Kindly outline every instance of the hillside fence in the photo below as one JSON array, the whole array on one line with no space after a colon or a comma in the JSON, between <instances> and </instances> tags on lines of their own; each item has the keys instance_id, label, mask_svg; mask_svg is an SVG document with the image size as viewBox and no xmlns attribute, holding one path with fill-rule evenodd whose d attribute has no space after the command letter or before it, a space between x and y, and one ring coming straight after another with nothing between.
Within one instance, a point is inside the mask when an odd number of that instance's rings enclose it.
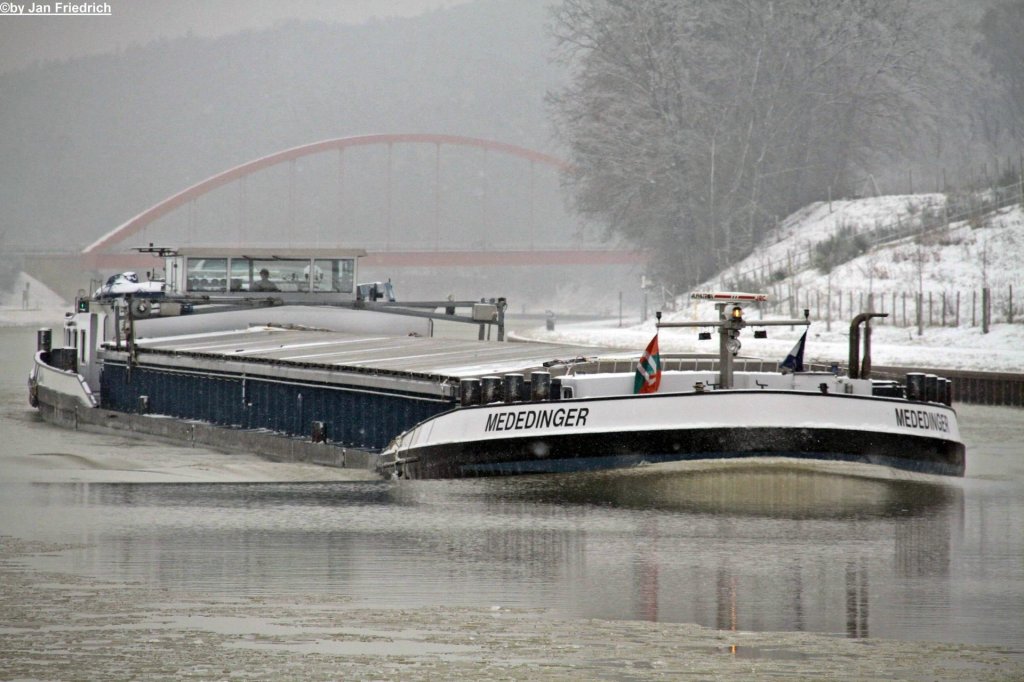
<instances>
[{"instance_id":1,"label":"hillside fence","mask_svg":"<svg viewBox=\"0 0 1024 682\"><path fill-rule=\"evenodd\" d=\"M868 311L890 314L885 318L878 318L871 324L916 328L919 335L928 327L980 327L986 334L994 323L1024 324L1024 307L1019 286L1007 285L1004 289L985 288L969 291L919 292L867 292L860 290L842 290L795 289L781 282L767 290L772 294L769 301L761 304L763 313L792 317L802 317L804 310L808 310L813 321L825 322L830 331L832 323L845 324L859 313Z\"/></svg>"}]
</instances>

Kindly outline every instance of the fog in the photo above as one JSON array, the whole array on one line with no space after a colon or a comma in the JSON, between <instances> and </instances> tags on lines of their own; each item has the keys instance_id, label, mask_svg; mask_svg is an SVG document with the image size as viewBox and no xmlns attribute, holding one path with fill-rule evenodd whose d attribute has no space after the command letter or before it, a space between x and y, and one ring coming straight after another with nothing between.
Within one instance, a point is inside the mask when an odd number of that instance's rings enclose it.
<instances>
[{"instance_id":1,"label":"fog","mask_svg":"<svg viewBox=\"0 0 1024 682\"><path fill-rule=\"evenodd\" d=\"M415 16L434 9L461 4L468 0L297 0L285 3L266 0L177 0L171 3L160 0L110 0L110 15L98 20L94 17L20 17L0 25L0 73L18 70L34 64L75 59L90 55L118 53L130 47L142 46L157 40L192 36L214 38L246 30L263 30L288 21L318 21L331 23L354 24L389 18Z\"/></svg>"},{"instance_id":2,"label":"fog","mask_svg":"<svg viewBox=\"0 0 1024 682\"><path fill-rule=\"evenodd\" d=\"M639 307L642 273L672 288L748 253L780 213L840 193L906 191L916 177L919 190L1009 167L1021 146L1019 83L1014 82L1012 21L1021 2L905 2L852 29L841 12L865 12L856 2L818 10L795 0L766 8L746 0L725 0L708 7L681 1L659 25L654 2L624 6L627 17L603 16L605 3L574 0L368 0L361 2L166 2L113 0L108 16L0 17L0 286L50 253L74 253L152 205L227 169L282 150L323 140L378 133L435 133L499 141L563 159L575 174L506 154L457 145L387 144L310 156L262 170L193 200L114 247L119 252L151 242L167 245L350 246L376 250L509 251L654 248L661 257L650 265L476 268L367 273L378 278L410 279L419 294L520 297L513 306L615 309L622 290L629 306ZM885 77L867 88L855 67L821 75L836 91L809 109L801 103L793 55L829 45L877 44L879 36L894 41L884 56ZM682 106L670 111L659 104L657 83L668 72ZM636 45L657 45L668 38L638 72L629 61ZM849 47L844 63L871 70L873 54ZM599 23L602 45L579 40L591 19ZM760 91L741 97L749 63ZM609 53L626 61L603 71L593 66ZM723 28L694 33L686 17ZM914 35L896 24L920 18ZM728 32L737 26L752 33L754 42Z\"/></svg>"},{"instance_id":3,"label":"fog","mask_svg":"<svg viewBox=\"0 0 1024 682\"><path fill-rule=\"evenodd\" d=\"M0 232L9 258L80 249L157 202L226 169L281 150L322 140L378 133L435 133L493 140L557 156L557 148L545 109L544 95L564 82L564 68L549 59L554 44L544 27L549 18L546 2L501 0L470 3L408 0L404 2L271 4L226 2L186 4L172 13L164 3L113 3L111 17L4 17L0 27L16 41L6 42L0 104ZM151 242L167 245L345 246L399 250L478 250L573 247L582 245L583 226L568 211L557 168L494 152L455 146L383 144L304 158L267 169L198 198L114 247L118 252ZM400 292L416 289L424 295L513 296L552 290L543 273L527 276L516 266L485 287L476 269L450 273L367 271L367 277L395 279ZM13 58L12 47L40 30L47 38ZM580 271L572 279L593 280L603 274ZM421 289L432 274L441 280L429 292ZM625 269L631 290L640 276ZM585 238L600 247L597 229ZM82 56L66 58L76 45ZM17 266L5 268L8 280Z\"/></svg>"}]
</instances>

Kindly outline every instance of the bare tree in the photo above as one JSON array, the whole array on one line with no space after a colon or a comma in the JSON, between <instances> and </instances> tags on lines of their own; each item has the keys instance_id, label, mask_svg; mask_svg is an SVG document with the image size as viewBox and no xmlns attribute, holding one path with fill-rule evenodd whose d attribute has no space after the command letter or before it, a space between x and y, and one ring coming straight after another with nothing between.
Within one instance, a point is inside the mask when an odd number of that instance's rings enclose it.
<instances>
[{"instance_id":1,"label":"bare tree","mask_svg":"<svg viewBox=\"0 0 1024 682\"><path fill-rule=\"evenodd\" d=\"M980 24L982 39L978 48L990 65L991 74L1002 87L1002 103L1005 107L1006 135L1017 144L1024 142L1024 0L1011 0L990 8L985 12Z\"/></svg>"},{"instance_id":2,"label":"bare tree","mask_svg":"<svg viewBox=\"0 0 1024 682\"><path fill-rule=\"evenodd\" d=\"M674 285L690 285L746 254L774 223L771 216L782 215L833 190L842 194L873 153L898 145L918 106L928 69L926 17L911 0L609 0L564 0L555 11L555 30L566 60L573 66L571 85L551 97L561 136L569 143L576 171L570 179L580 211L605 221L611 231L654 249L657 274Z\"/></svg>"}]
</instances>

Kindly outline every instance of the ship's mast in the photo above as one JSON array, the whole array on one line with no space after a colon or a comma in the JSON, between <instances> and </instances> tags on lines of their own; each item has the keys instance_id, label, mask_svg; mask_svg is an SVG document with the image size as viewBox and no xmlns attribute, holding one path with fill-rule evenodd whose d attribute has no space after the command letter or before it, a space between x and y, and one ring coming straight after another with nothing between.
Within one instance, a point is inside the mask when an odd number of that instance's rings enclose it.
<instances>
[{"instance_id":1,"label":"ship's mast","mask_svg":"<svg viewBox=\"0 0 1024 682\"><path fill-rule=\"evenodd\" d=\"M743 304L768 301L768 294L739 293L735 292L693 292L689 297L694 300L713 301L718 312L718 319L714 321L682 322L661 322L659 314L658 328L687 327L717 327L719 336L719 389L733 388L733 358L739 352L741 345L739 338L742 329L748 326L760 327L771 326L806 326L810 325L808 309L804 311L804 319L778 320L762 320L747 322L743 317Z\"/></svg>"}]
</instances>

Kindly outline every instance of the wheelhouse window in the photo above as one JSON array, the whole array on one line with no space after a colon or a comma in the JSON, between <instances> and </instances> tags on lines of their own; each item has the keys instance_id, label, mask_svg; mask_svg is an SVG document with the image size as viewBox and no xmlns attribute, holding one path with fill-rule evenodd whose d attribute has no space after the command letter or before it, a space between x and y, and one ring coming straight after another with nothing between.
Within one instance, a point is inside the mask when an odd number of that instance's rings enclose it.
<instances>
[{"instance_id":1,"label":"wheelhouse window","mask_svg":"<svg viewBox=\"0 0 1024 682\"><path fill-rule=\"evenodd\" d=\"M235 292L244 291L248 291L252 282L253 275L252 268L252 263L251 259L232 258L230 265L230 291ZM258 270L256 274L258 278Z\"/></svg>"},{"instance_id":2,"label":"wheelhouse window","mask_svg":"<svg viewBox=\"0 0 1024 682\"><path fill-rule=\"evenodd\" d=\"M308 281L310 265L310 259L263 259L233 258L231 270L232 274L232 291L248 291L260 293L273 292L304 292L310 290Z\"/></svg>"},{"instance_id":3,"label":"wheelhouse window","mask_svg":"<svg viewBox=\"0 0 1024 682\"><path fill-rule=\"evenodd\" d=\"M225 292L227 287L228 262L226 258L205 258L195 259L189 258L187 264L187 273L186 290L190 292Z\"/></svg>"},{"instance_id":4,"label":"wheelhouse window","mask_svg":"<svg viewBox=\"0 0 1024 682\"><path fill-rule=\"evenodd\" d=\"M214 257L188 258L186 262L186 292L213 293L227 292L264 294L276 292L287 293L354 293L355 287L356 259L351 257L337 258L260 258L244 257Z\"/></svg>"},{"instance_id":5,"label":"wheelhouse window","mask_svg":"<svg viewBox=\"0 0 1024 682\"><path fill-rule=\"evenodd\" d=\"M314 261L313 291L321 292L352 293L354 283L355 259L349 258L340 258L338 259L318 259Z\"/></svg>"}]
</instances>

